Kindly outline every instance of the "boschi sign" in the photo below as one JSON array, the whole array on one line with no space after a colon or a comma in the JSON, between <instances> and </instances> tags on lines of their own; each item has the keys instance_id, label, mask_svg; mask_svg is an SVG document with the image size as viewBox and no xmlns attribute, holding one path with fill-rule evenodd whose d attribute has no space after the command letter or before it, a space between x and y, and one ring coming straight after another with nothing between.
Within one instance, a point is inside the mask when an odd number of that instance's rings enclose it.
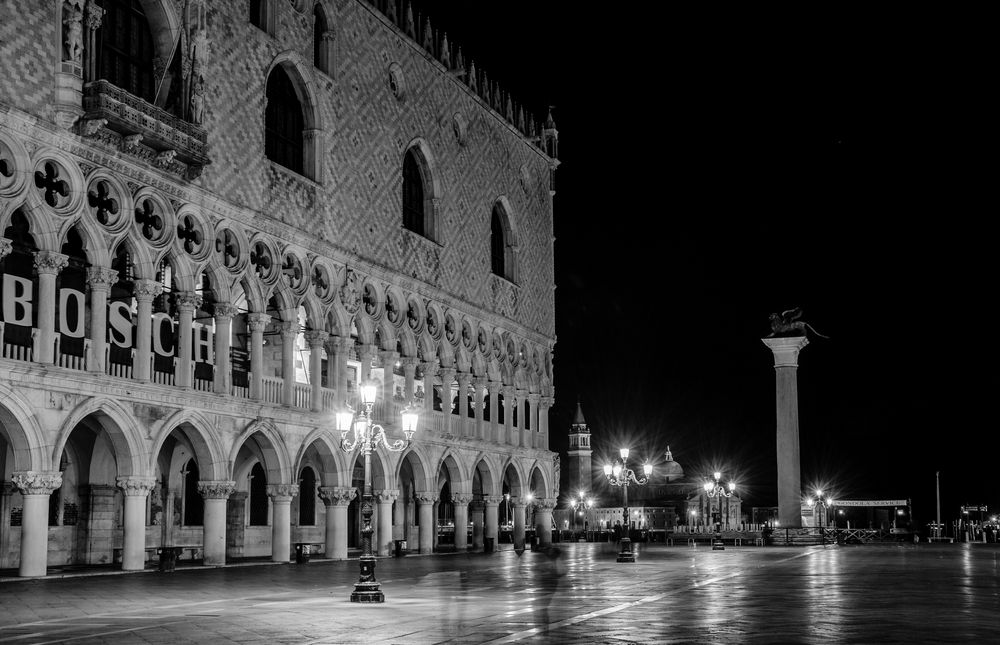
<instances>
[{"instance_id":1,"label":"boschi sign","mask_svg":"<svg viewBox=\"0 0 1000 645\"><path fill-rule=\"evenodd\" d=\"M32 280L11 274L3 274L2 320L4 324L31 328L34 320L34 286ZM58 332L72 338L84 338L86 331L86 295L79 290L63 287L58 292ZM127 300L114 300L108 303L107 323L110 343L122 348L134 348L136 302L134 298ZM176 324L171 315L163 312L153 312L152 317L152 349L158 356L171 357L175 354ZM193 325L193 356L196 361L213 364L214 332L214 322L206 325L195 321Z\"/></svg>"}]
</instances>

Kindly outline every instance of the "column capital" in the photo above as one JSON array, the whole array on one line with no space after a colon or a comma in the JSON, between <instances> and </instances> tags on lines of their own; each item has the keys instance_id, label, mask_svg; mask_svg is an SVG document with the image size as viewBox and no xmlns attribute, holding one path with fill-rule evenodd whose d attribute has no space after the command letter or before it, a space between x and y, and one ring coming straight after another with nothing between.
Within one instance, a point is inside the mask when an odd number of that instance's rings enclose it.
<instances>
[{"instance_id":1,"label":"column capital","mask_svg":"<svg viewBox=\"0 0 1000 645\"><path fill-rule=\"evenodd\" d=\"M62 473L57 471L23 471L19 472L14 472L11 477L11 481L23 495L37 495L50 494L62 485Z\"/></svg>"},{"instance_id":2,"label":"column capital","mask_svg":"<svg viewBox=\"0 0 1000 645\"><path fill-rule=\"evenodd\" d=\"M537 511L546 512L551 512L557 507L557 500L553 498L541 498L533 501Z\"/></svg>"},{"instance_id":3,"label":"column capital","mask_svg":"<svg viewBox=\"0 0 1000 645\"><path fill-rule=\"evenodd\" d=\"M314 350L322 348L330 334L323 330L308 330L304 332L304 337L309 347Z\"/></svg>"},{"instance_id":4,"label":"column capital","mask_svg":"<svg viewBox=\"0 0 1000 645\"><path fill-rule=\"evenodd\" d=\"M345 487L324 487L319 487L319 495L326 506L348 506L353 499L357 496L357 489Z\"/></svg>"},{"instance_id":5,"label":"column capital","mask_svg":"<svg viewBox=\"0 0 1000 645\"><path fill-rule=\"evenodd\" d=\"M452 493L452 501L453 505L459 506L466 506L471 503L473 499L473 495L469 494L456 494Z\"/></svg>"},{"instance_id":6,"label":"column capital","mask_svg":"<svg viewBox=\"0 0 1000 645\"><path fill-rule=\"evenodd\" d=\"M392 365L399 356L399 353L393 350L380 350L378 353L383 362L383 366L391 367Z\"/></svg>"},{"instance_id":7,"label":"column capital","mask_svg":"<svg viewBox=\"0 0 1000 645\"><path fill-rule=\"evenodd\" d=\"M472 380L473 385L477 390L481 390L487 387L489 380L484 376L475 376Z\"/></svg>"},{"instance_id":8,"label":"column capital","mask_svg":"<svg viewBox=\"0 0 1000 645\"><path fill-rule=\"evenodd\" d=\"M150 301L154 298L162 294L163 290L163 284L154 280L140 279L133 282L133 294L138 301Z\"/></svg>"},{"instance_id":9,"label":"column capital","mask_svg":"<svg viewBox=\"0 0 1000 645\"><path fill-rule=\"evenodd\" d=\"M237 315L238 315L239 311L238 307L229 303L216 303L214 306L214 315L215 319L220 320L231 319Z\"/></svg>"},{"instance_id":10,"label":"column capital","mask_svg":"<svg viewBox=\"0 0 1000 645\"><path fill-rule=\"evenodd\" d=\"M417 366L420 362L418 358L414 356L404 356L399 359L404 369L404 370L409 369L415 370Z\"/></svg>"},{"instance_id":11,"label":"column capital","mask_svg":"<svg viewBox=\"0 0 1000 645\"><path fill-rule=\"evenodd\" d=\"M461 387L468 387L473 375L469 372L462 372L460 371L456 373L456 379Z\"/></svg>"},{"instance_id":12,"label":"column capital","mask_svg":"<svg viewBox=\"0 0 1000 645\"><path fill-rule=\"evenodd\" d=\"M286 321L282 321L279 325L279 332L283 340L294 340L297 336L299 332L299 326L297 321L290 320Z\"/></svg>"},{"instance_id":13,"label":"column capital","mask_svg":"<svg viewBox=\"0 0 1000 645\"><path fill-rule=\"evenodd\" d=\"M433 376L438 372L439 366L437 359L434 359L430 361L423 361L420 363L420 367L425 376Z\"/></svg>"},{"instance_id":14,"label":"column capital","mask_svg":"<svg viewBox=\"0 0 1000 645\"><path fill-rule=\"evenodd\" d=\"M503 394L505 399L507 399L512 396L515 395L516 389L513 385L502 385L500 388L500 392Z\"/></svg>"},{"instance_id":15,"label":"column capital","mask_svg":"<svg viewBox=\"0 0 1000 645\"><path fill-rule=\"evenodd\" d=\"M487 388L490 394L497 394L502 390L503 386L501 381L487 380Z\"/></svg>"},{"instance_id":16,"label":"column capital","mask_svg":"<svg viewBox=\"0 0 1000 645\"><path fill-rule=\"evenodd\" d=\"M550 396L542 396L539 401L539 406L542 408L547 408L551 407L554 403L554 398Z\"/></svg>"},{"instance_id":17,"label":"column capital","mask_svg":"<svg viewBox=\"0 0 1000 645\"><path fill-rule=\"evenodd\" d=\"M51 251L38 251L34 253L34 267L39 274L57 274L68 265L68 256Z\"/></svg>"},{"instance_id":18,"label":"column capital","mask_svg":"<svg viewBox=\"0 0 1000 645\"><path fill-rule=\"evenodd\" d=\"M201 307L202 303L202 296L196 292L190 291L180 291L174 293L174 301L178 309L182 311L193 311Z\"/></svg>"},{"instance_id":19,"label":"column capital","mask_svg":"<svg viewBox=\"0 0 1000 645\"><path fill-rule=\"evenodd\" d=\"M8 255L12 250L12 245L11 241L5 238L0 237L0 259L2 259Z\"/></svg>"},{"instance_id":20,"label":"column capital","mask_svg":"<svg viewBox=\"0 0 1000 645\"><path fill-rule=\"evenodd\" d=\"M92 266L87 269L87 281L92 290L99 291L109 291L112 285L117 281L118 271L106 267Z\"/></svg>"},{"instance_id":21,"label":"column capital","mask_svg":"<svg viewBox=\"0 0 1000 645\"><path fill-rule=\"evenodd\" d=\"M504 496L483 496L482 500L485 506L490 507L496 507L504 500Z\"/></svg>"},{"instance_id":22,"label":"column capital","mask_svg":"<svg viewBox=\"0 0 1000 645\"><path fill-rule=\"evenodd\" d=\"M415 497L416 501L421 505L426 505L435 503L439 501L439 497L437 493L433 492L416 492Z\"/></svg>"},{"instance_id":23,"label":"column capital","mask_svg":"<svg viewBox=\"0 0 1000 645\"><path fill-rule=\"evenodd\" d=\"M443 367L438 369L438 374L440 374L443 383L449 385L454 379L455 375L457 371L454 367Z\"/></svg>"},{"instance_id":24,"label":"column capital","mask_svg":"<svg viewBox=\"0 0 1000 645\"><path fill-rule=\"evenodd\" d=\"M808 339L804 336L791 337L763 338L762 342L770 348L774 356L775 368L782 367L797 367L798 354L808 343Z\"/></svg>"},{"instance_id":25,"label":"column capital","mask_svg":"<svg viewBox=\"0 0 1000 645\"><path fill-rule=\"evenodd\" d=\"M202 481L198 481L197 487L200 494L206 499L227 499L232 495L235 490L236 482L227 480L206 480Z\"/></svg>"},{"instance_id":26,"label":"column capital","mask_svg":"<svg viewBox=\"0 0 1000 645\"><path fill-rule=\"evenodd\" d=\"M400 491L396 489L386 489L374 491L374 496L377 502L381 504L395 502L398 498L400 494Z\"/></svg>"},{"instance_id":27,"label":"column capital","mask_svg":"<svg viewBox=\"0 0 1000 645\"><path fill-rule=\"evenodd\" d=\"M155 478L151 477L140 477L130 476L128 477L120 477L116 478L116 483L126 497L133 497L131 496L143 497L147 496L152 489L155 488L157 482Z\"/></svg>"},{"instance_id":28,"label":"column capital","mask_svg":"<svg viewBox=\"0 0 1000 645\"><path fill-rule=\"evenodd\" d=\"M299 489L298 484L268 484L266 491L268 496L271 497L273 502L290 502L292 498L298 495Z\"/></svg>"},{"instance_id":29,"label":"column capital","mask_svg":"<svg viewBox=\"0 0 1000 645\"><path fill-rule=\"evenodd\" d=\"M265 313L252 312L247 314L247 320L249 328L253 332L260 332L264 331L267 325L271 321L271 316Z\"/></svg>"}]
</instances>

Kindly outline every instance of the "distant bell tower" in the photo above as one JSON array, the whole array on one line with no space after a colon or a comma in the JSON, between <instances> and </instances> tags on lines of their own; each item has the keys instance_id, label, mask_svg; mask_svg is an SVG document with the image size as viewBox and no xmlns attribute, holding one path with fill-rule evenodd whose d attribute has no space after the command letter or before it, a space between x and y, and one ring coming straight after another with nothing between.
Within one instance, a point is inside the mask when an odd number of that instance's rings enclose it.
<instances>
[{"instance_id":1,"label":"distant bell tower","mask_svg":"<svg viewBox=\"0 0 1000 645\"><path fill-rule=\"evenodd\" d=\"M572 498L581 492L585 495L592 493L593 479L591 456L592 454L589 429L583 415L581 404L578 399L577 407L570 431L569 440L567 474L567 487L566 491Z\"/></svg>"}]
</instances>

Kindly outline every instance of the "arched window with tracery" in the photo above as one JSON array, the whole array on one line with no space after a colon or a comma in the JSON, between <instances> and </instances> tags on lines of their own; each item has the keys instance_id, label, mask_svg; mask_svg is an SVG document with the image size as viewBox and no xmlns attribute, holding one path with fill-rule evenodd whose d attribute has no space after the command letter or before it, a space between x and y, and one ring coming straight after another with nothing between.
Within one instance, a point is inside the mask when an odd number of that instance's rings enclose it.
<instances>
[{"instance_id":1,"label":"arched window with tracery","mask_svg":"<svg viewBox=\"0 0 1000 645\"><path fill-rule=\"evenodd\" d=\"M303 174L304 144L303 146L304 123L303 110L293 83L284 69L279 65L269 75L266 88L265 139L265 153L267 158L299 174Z\"/></svg>"},{"instance_id":2,"label":"arched window with tracery","mask_svg":"<svg viewBox=\"0 0 1000 645\"><path fill-rule=\"evenodd\" d=\"M154 104L155 86L153 74L154 44L147 19L139 0L103 0L102 5L105 11L99 32L97 78L88 80L105 79L117 87Z\"/></svg>"},{"instance_id":3,"label":"arched window with tracery","mask_svg":"<svg viewBox=\"0 0 1000 645\"><path fill-rule=\"evenodd\" d=\"M425 236L425 212L423 175L414 151L411 147L404 156L403 171L403 222L405 228L420 235Z\"/></svg>"}]
</instances>

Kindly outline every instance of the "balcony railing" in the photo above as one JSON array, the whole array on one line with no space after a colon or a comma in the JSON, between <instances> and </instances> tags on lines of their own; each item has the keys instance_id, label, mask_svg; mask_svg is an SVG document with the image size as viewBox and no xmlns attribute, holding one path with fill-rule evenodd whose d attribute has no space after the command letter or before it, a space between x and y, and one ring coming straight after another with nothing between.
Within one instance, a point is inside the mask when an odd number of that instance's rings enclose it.
<instances>
[{"instance_id":1,"label":"balcony railing","mask_svg":"<svg viewBox=\"0 0 1000 645\"><path fill-rule=\"evenodd\" d=\"M143 144L158 152L174 151L175 159L187 165L190 173L200 173L201 168L211 162L208 153L207 134L205 130L157 107L117 87L106 80L99 80L85 84L84 101L85 119L107 119L108 128L125 136L141 135Z\"/></svg>"}]
</instances>

